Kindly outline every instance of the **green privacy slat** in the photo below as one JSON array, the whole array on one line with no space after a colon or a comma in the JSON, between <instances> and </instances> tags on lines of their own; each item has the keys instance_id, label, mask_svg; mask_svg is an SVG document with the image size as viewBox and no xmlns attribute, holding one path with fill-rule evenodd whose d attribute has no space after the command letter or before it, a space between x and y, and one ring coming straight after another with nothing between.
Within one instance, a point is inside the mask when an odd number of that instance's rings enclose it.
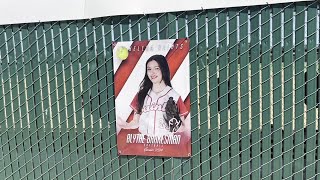
<instances>
[{"instance_id":1,"label":"green privacy slat","mask_svg":"<svg viewBox=\"0 0 320 180\"><path fill-rule=\"evenodd\" d=\"M284 164L283 172L284 170L284 177L289 177L292 173L292 144L293 140L292 131L293 116L292 107L293 95L292 91L293 87L293 63L292 65L293 59L293 53L292 49L293 43L293 34L292 36L293 28L292 18L293 14L293 8L290 6L284 10L284 37L286 37L284 40L284 64L283 62L284 70L284 126L284 145L283 149L284 153L283 157L284 159L283 166Z\"/></svg>"},{"instance_id":2,"label":"green privacy slat","mask_svg":"<svg viewBox=\"0 0 320 180\"><path fill-rule=\"evenodd\" d=\"M13 108L15 124L15 128L14 137L16 141L15 142L15 147L17 154L16 160L15 161L17 162L17 166L13 168L13 179L20 179L22 173L26 170L22 167L24 163L23 150L23 143L21 121L19 100L20 100L19 94L19 90L20 84L19 84L21 76L19 72L20 71L21 71L23 66L22 65L21 52L21 47L18 42L20 41L19 30L19 25L13 25L12 28L12 32L13 32L12 36L13 46L15 50L15 56L16 62L14 59L12 62L12 71L11 72L13 76L13 81L15 81L15 85L11 88L16 89L12 91L13 104Z\"/></svg>"},{"instance_id":3,"label":"green privacy slat","mask_svg":"<svg viewBox=\"0 0 320 180\"><path fill-rule=\"evenodd\" d=\"M2 147L3 148L2 138L0 138L1 149L0 150L1 155L0 156L1 161L0 168L2 169L0 173L0 177L4 179L6 178L4 168L3 153Z\"/></svg>"},{"instance_id":4,"label":"green privacy slat","mask_svg":"<svg viewBox=\"0 0 320 180\"><path fill-rule=\"evenodd\" d=\"M42 33L43 35L43 29L42 25L37 24L34 30L33 30L35 34L34 37L35 46L32 46L31 51L32 58L33 76L33 86L34 90L35 112L36 132L37 138L37 145L39 149L39 153L37 155L39 159L39 163L37 162L34 163L36 171L36 172L35 176L40 178L43 173L42 169L43 165L45 166L43 162L47 159L46 158L43 151L42 152L42 148L45 148L44 132L42 110L42 98L41 81L40 77L41 75L40 66L43 62L42 60L40 63L40 54L41 56L44 54L43 50L43 38Z\"/></svg>"},{"instance_id":5,"label":"green privacy slat","mask_svg":"<svg viewBox=\"0 0 320 180\"><path fill-rule=\"evenodd\" d=\"M63 160L62 148L61 143L62 145L61 132L61 128L65 128L65 119L61 119L61 110L63 107L63 105L61 101L63 101L63 84L62 65L61 42L60 26L58 23L54 24L52 28L53 42L54 43L53 50L54 59L53 60L55 63L53 68L54 78L55 88L52 93L52 101L51 101L53 105L52 107L53 127L54 127L53 134L54 141L55 159L55 167L56 173L57 173L55 178L60 179L64 178L63 177L63 173L62 175L64 169L62 160Z\"/></svg>"},{"instance_id":6,"label":"green privacy slat","mask_svg":"<svg viewBox=\"0 0 320 180\"><path fill-rule=\"evenodd\" d=\"M102 59L101 65L99 69L99 77L101 78L100 89L101 90L100 101L101 105L100 110L101 114L102 136L103 158L103 163L104 177L111 174L112 173L111 162L111 155L109 150L107 149L110 149L109 130L108 125L109 124L108 113L109 110L107 104L108 99L107 94L107 78L106 61L109 59ZM110 54L106 54L111 52L106 49L110 48L111 42L110 20L110 18L107 19L102 22L104 23L102 27L104 31L103 32L104 44L102 44L103 49L103 53L108 56L105 58L110 58ZM111 179L110 175L107 179Z\"/></svg>"},{"instance_id":7,"label":"green privacy slat","mask_svg":"<svg viewBox=\"0 0 320 180\"><path fill-rule=\"evenodd\" d=\"M260 25L259 18L259 11L258 7L253 7L250 12L250 19L251 27L250 31L251 37L250 48L251 54L250 58L251 72L251 102L250 107L251 105L251 121L252 125L251 132L252 146L251 150L252 152L251 156L252 160L251 159L252 167L252 179L260 179L260 173L259 169L260 163L260 144L259 142L261 138L260 135L260 100L261 102L260 95L260 58L259 60L260 52L260 48L259 44L260 40L259 35L260 37L259 26Z\"/></svg>"},{"instance_id":8,"label":"green privacy slat","mask_svg":"<svg viewBox=\"0 0 320 180\"><path fill-rule=\"evenodd\" d=\"M72 83L71 87L73 87L71 94L73 94L71 97L67 96L67 102L69 106L73 105L73 110L68 111L68 116L70 119L69 129L70 145L70 149L72 152L70 156L71 169L72 177L70 178L78 179L80 178L79 174L79 170L78 159L79 158L77 148L78 150L77 140L79 129L79 128L82 124L81 117L81 98L80 91L81 93L80 82L80 74L79 57L77 35L77 26L74 22L70 26L70 53L71 62L70 66L72 74L71 73L72 78L71 79ZM67 91L69 88L69 84L67 84ZM69 102L70 98L72 102ZM71 113L73 114L69 114L69 112ZM68 76L65 77L68 78ZM74 123L71 122L74 121Z\"/></svg>"},{"instance_id":9,"label":"green privacy slat","mask_svg":"<svg viewBox=\"0 0 320 180\"><path fill-rule=\"evenodd\" d=\"M14 51L12 27L11 27L7 29L6 30L6 40L7 52L5 62L6 60L8 64L7 69L8 67L8 75L9 77L8 82L9 88L8 86L8 91L6 91L6 87L5 85L6 99L6 109L8 126L7 130L8 134L10 159L11 160L9 168L10 174L7 174L8 177L16 178L18 174L13 172L18 168L17 153L16 149L15 128L16 124L15 123L15 116L14 107L13 107L16 102L17 105L17 101L14 100L14 94L16 94L16 86L15 71Z\"/></svg>"},{"instance_id":10,"label":"green privacy slat","mask_svg":"<svg viewBox=\"0 0 320 180\"><path fill-rule=\"evenodd\" d=\"M186 12L178 12L180 13L176 13L177 20L178 26L177 24L178 30L177 28L178 34L178 38L182 38L187 37L186 32L187 25L185 23L186 16Z\"/></svg>"},{"instance_id":11,"label":"green privacy slat","mask_svg":"<svg viewBox=\"0 0 320 180\"><path fill-rule=\"evenodd\" d=\"M41 170L39 166L40 162L39 151L38 139L37 116L36 108L37 100L39 100L38 94L37 93L39 89L39 84L38 80L39 78L39 74L37 71L37 56L36 31L36 24L29 24L28 27L29 35L28 33L29 42L29 46L28 46L30 53L30 57L27 61L27 66L29 66L30 72L31 73L26 72L27 76L27 90L28 108L29 112L30 130L31 149L32 155L32 173L28 174L28 178L34 177L32 178L39 177L41 174Z\"/></svg>"},{"instance_id":12,"label":"green privacy slat","mask_svg":"<svg viewBox=\"0 0 320 180\"><path fill-rule=\"evenodd\" d=\"M121 32L122 27L127 25L122 25L124 24L128 24L129 19L125 17L127 16L119 16L114 18L113 19L113 25L114 25L113 29L114 37L115 41L124 41L123 39L122 32L125 32L123 31ZM129 170L128 169L128 156L119 156L120 168L121 178L124 179L128 179Z\"/></svg>"},{"instance_id":13,"label":"green privacy slat","mask_svg":"<svg viewBox=\"0 0 320 180\"><path fill-rule=\"evenodd\" d=\"M184 12L179 12L181 13L176 13L177 23L178 23L177 28L178 34L178 38L183 38L187 37L186 33L186 29L187 25L185 23L186 13ZM190 162L190 158L185 158L181 160L181 173L179 173L179 175L181 174L181 177L177 177L177 179L190 179L191 171Z\"/></svg>"},{"instance_id":14,"label":"green privacy slat","mask_svg":"<svg viewBox=\"0 0 320 180\"><path fill-rule=\"evenodd\" d=\"M120 179L119 162L116 145L116 134L115 113L115 105L114 103L115 99L114 95L113 74L113 68L112 49L112 45L111 47L112 42L111 21L110 22L110 26L109 24L105 25L106 41L105 40L106 52L106 63L107 85L107 97L108 121L110 145L110 154L111 162L107 162L108 164L111 163L112 169L111 167L111 172L110 174L106 174L104 175L108 178L107 179L113 178L111 179Z\"/></svg>"},{"instance_id":15,"label":"green privacy slat","mask_svg":"<svg viewBox=\"0 0 320 180\"><path fill-rule=\"evenodd\" d=\"M86 39L87 43L86 52L87 58L82 63L83 68L82 69L82 74L84 78L84 106L85 128L86 146L85 144L86 152L86 163L87 175L89 179L93 178L92 176L95 171L94 163L93 140L93 128L92 130L93 122L93 117L92 115L94 99L97 100L97 98L94 93L94 91L97 91L97 87L96 74L95 76L96 70L95 52L94 43L94 38L93 25L91 21L86 24Z\"/></svg>"},{"instance_id":16,"label":"green privacy slat","mask_svg":"<svg viewBox=\"0 0 320 180\"><path fill-rule=\"evenodd\" d=\"M191 99L191 104L190 102L191 107L190 112L191 110L191 142L192 150L191 168L192 170L191 175L191 179L196 179L200 178L201 174L200 173L200 144L199 140L198 119L198 99L196 98ZM192 12L188 13L188 36L190 39L190 49L189 53L190 63L190 96L193 97L198 97L197 88L197 66L196 55L197 57L196 48L196 44L197 46L196 39L196 18L195 12L191 13Z\"/></svg>"},{"instance_id":17,"label":"green privacy slat","mask_svg":"<svg viewBox=\"0 0 320 180\"><path fill-rule=\"evenodd\" d=\"M318 120L320 117L320 60L318 60L318 68L317 73L318 71L317 84L317 92L318 90L317 96L317 100L318 116ZM316 156L319 157L320 151L319 141L318 140L317 147L317 151ZM320 164L318 163L317 162L316 171L319 172L320 170ZM318 139L320 138L320 134L318 133L316 137ZM318 122L318 127L317 127L319 131L319 124ZM317 161L319 159L318 157ZM316 176L319 177L319 175ZM319 28L318 31L320 30Z\"/></svg>"},{"instance_id":18,"label":"green privacy slat","mask_svg":"<svg viewBox=\"0 0 320 180\"><path fill-rule=\"evenodd\" d=\"M31 159L32 157L31 150L29 127L28 107L27 94L27 83L26 85L27 79L26 80L27 74L30 74L30 70L31 71L27 65L28 61L30 57L29 44L28 33L27 26L24 26L21 30L21 35L22 53L24 54L23 63L23 72L22 70L20 77L24 79L23 80L20 85L22 93L21 98L21 103L23 106L21 107L22 123L22 134L24 142L23 141L24 157L25 157L23 166L23 170L21 175L21 179L25 178L31 173L32 169L32 164Z\"/></svg>"},{"instance_id":19,"label":"green privacy slat","mask_svg":"<svg viewBox=\"0 0 320 180\"><path fill-rule=\"evenodd\" d=\"M24 77L24 70L22 54L23 54L22 43L21 44L22 38L21 40L22 35L21 30L16 30L20 27L16 27L18 28L14 28L15 36L14 41L15 39L14 45L15 43L16 54L17 64L16 62L17 67L17 71L18 89L19 97L17 97L19 100L19 114L17 117L19 120L19 122L16 129L17 135L17 140L19 159L19 168L14 171L18 171L20 175L20 177L22 177L26 175L26 165L25 167L26 160L24 148L25 139L24 138L24 130L27 129L26 123L27 125L26 109L25 98Z\"/></svg>"},{"instance_id":20,"label":"green privacy slat","mask_svg":"<svg viewBox=\"0 0 320 180\"><path fill-rule=\"evenodd\" d=\"M18 93L16 98L18 99L18 109L15 111L19 112L15 116L15 117L18 121L17 122L16 130L17 148L19 168L14 170L19 173L20 178L25 175L26 171L25 163L25 159L23 145L24 140L23 137L23 128L26 128L22 126L24 120L25 122L26 120L25 115L26 111L25 100L24 81L23 64L22 51L22 47L20 35L20 30L18 25L13 28L14 36L14 43L16 55L16 59L17 79L17 83Z\"/></svg>"},{"instance_id":21,"label":"green privacy slat","mask_svg":"<svg viewBox=\"0 0 320 180\"><path fill-rule=\"evenodd\" d=\"M225 179L230 179L229 171L230 173L229 148L229 119L228 115L229 103L228 90L229 92L228 83L228 74L229 72L228 61L229 63L227 49L228 44L227 39L227 12L224 10L218 13L218 36L219 48L218 46L219 54L218 64L219 68L219 76L218 80L219 86L219 95L220 99L219 104L220 110L219 108L220 118L220 128L221 156L221 177Z\"/></svg>"},{"instance_id":22,"label":"green privacy slat","mask_svg":"<svg viewBox=\"0 0 320 180\"><path fill-rule=\"evenodd\" d=\"M166 17L167 18L163 18L161 19L165 19L163 20L161 20L165 22L162 23L165 23L164 27L162 27L163 31L167 32L166 36L163 38L168 39L175 39L178 31L176 24L177 17L176 13L169 13L162 15ZM164 21L164 20L168 20L166 21Z\"/></svg>"},{"instance_id":23,"label":"green privacy slat","mask_svg":"<svg viewBox=\"0 0 320 180\"><path fill-rule=\"evenodd\" d=\"M30 74L31 71L29 67L26 66L27 62L28 61L29 61L30 56L28 35L27 26L23 26L25 27L21 30L22 46L23 47L22 52L24 54L23 65L24 70L21 73L20 77L23 78L23 82L20 85L21 91L24 93L20 96L22 96L20 100L23 105L21 109L21 113L23 117L22 122L22 130L23 130L22 134L24 142L23 143L23 149L25 154L24 158L25 156L23 167L24 170L21 175L21 178L25 178L31 173L32 169L32 163L31 159L32 157L31 152L31 148L29 130L29 123L27 97L26 75L26 74Z\"/></svg>"},{"instance_id":24,"label":"green privacy slat","mask_svg":"<svg viewBox=\"0 0 320 180\"><path fill-rule=\"evenodd\" d=\"M67 85L71 86L70 85L70 78L67 79L68 76L70 76L70 59L69 54L70 48L68 34L68 28L69 26L67 22L61 22L60 25L61 41L62 57L61 61L62 61L62 70L61 74L62 76L61 80L64 81L60 83L58 80L59 91L59 95L60 99L59 98L60 117L62 125L61 128L61 136L60 136L62 143L62 149L63 159L62 161L64 169L62 173L61 174L62 177L66 179L70 179L71 175L70 160L70 152L69 145L70 139L69 135L68 126L70 126L69 121L68 114L68 106L66 101L68 96L68 95L72 97L70 93L66 93L71 90L67 88Z\"/></svg>"},{"instance_id":25,"label":"green privacy slat","mask_svg":"<svg viewBox=\"0 0 320 180\"><path fill-rule=\"evenodd\" d=\"M6 129L5 122L5 118L4 118L0 120L0 128L1 132L0 137L0 146L1 144L0 151L0 178L5 179L6 177L4 167L5 167L4 158L4 153L5 143L8 141L5 139L3 139L4 133L6 132L5 129ZM0 115L1 117L5 117L5 109L4 100L3 93L4 95L2 82L1 84L0 87L0 96L1 94L0 103ZM4 49L2 48L6 47L4 45L5 41L4 36L4 27L0 27L0 51L2 55L4 53ZM0 73L1 82L4 80L3 79L3 75L2 66L0 70L1 74Z\"/></svg>"},{"instance_id":26,"label":"green privacy slat","mask_svg":"<svg viewBox=\"0 0 320 180\"><path fill-rule=\"evenodd\" d=\"M35 63L36 66L37 64L39 74L38 79L39 87L38 91L36 95L37 99L36 103L37 103L36 107L37 117L37 124L39 144L40 154L40 158L41 162L40 163L41 171L42 175L40 177L45 179L49 179L48 158L47 160L48 155L46 149L46 141L45 130L46 121L45 123L46 117L46 113L44 113L48 111L49 102L48 104L48 91L47 68L47 62L45 57L46 55L45 48L45 44L44 27L39 25L36 31L37 45L37 58L34 59Z\"/></svg>"},{"instance_id":27,"label":"green privacy slat","mask_svg":"<svg viewBox=\"0 0 320 180\"><path fill-rule=\"evenodd\" d=\"M294 99L294 123L295 127L294 142L294 171L295 173L293 177L296 179L303 179L304 175L303 166L304 168L304 145L303 147L304 139L304 93L305 95L304 85L305 81L304 80L305 76L304 74L305 58L304 53L305 49L304 40L305 33L304 24L305 15L304 13L305 3L297 3L295 11L296 11L295 34L295 55L294 68L295 82L294 90L295 94ZM291 170L292 166L288 161L290 160L285 160L285 164L286 166L284 170L285 176L283 177L287 177L292 174ZM286 140L285 143L285 147L290 146L293 142ZM284 136L291 136L292 131L288 131ZM292 19L292 12L287 17ZM284 76L289 78L291 74L289 74ZM290 7L290 12L294 11ZM288 33L291 33L290 30L288 29ZM290 107L291 103L287 105ZM288 89L292 89L290 86ZM292 58L291 54L289 57ZM285 108L287 107L285 104ZM287 128L291 128L290 126ZM285 92L286 95L286 89Z\"/></svg>"},{"instance_id":28,"label":"green privacy slat","mask_svg":"<svg viewBox=\"0 0 320 180\"><path fill-rule=\"evenodd\" d=\"M282 106L283 102L282 97L282 61L281 56L282 52L281 43L281 5L275 5L272 9L272 55L273 53L272 62L272 66L273 88L273 119L273 137L272 135L273 143L273 173L272 175L273 179L281 179L282 177L281 166L282 168Z\"/></svg>"},{"instance_id":29,"label":"green privacy slat","mask_svg":"<svg viewBox=\"0 0 320 180\"><path fill-rule=\"evenodd\" d=\"M139 16L133 16L131 19L131 23L132 39L134 41L138 41L139 39L140 34L139 29L139 23L141 19L141 16L137 15Z\"/></svg>"},{"instance_id":30,"label":"green privacy slat","mask_svg":"<svg viewBox=\"0 0 320 180\"><path fill-rule=\"evenodd\" d=\"M231 157L230 166L230 175L232 179L240 179L240 170L239 147L239 127L238 104L238 96L239 98L238 89L238 56L237 35L238 13L237 9L229 9L229 23L230 21L229 28L229 41L230 65L229 63L230 69L229 73L230 87L230 143L230 159Z\"/></svg>"},{"instance_id":31,"label":"green privacy slat","mask_svg":"<svg viewBox=\"0 0 320 180\"><path fill-rule=\"evenodd\" d=\"M96 55L95 53L96 61L96 69L94 75L95 73L96 87L95 92L93 92L94 101L92 109L93 109L93 120L94 142L94 146L95 164L94 162L95 168L95 172L93 177L97 179L101 179L104 177L103 170L103 165L102 146L102 142L101 140L103 135L101 132L101 120L100 113L101 109L100 96L103 95L99 93L101 92L100 85L101 87L100 82L104 85L106 83L102 81L105 79L103 76L100 76L101 67L105 66L104 65L103 50L104 52L103 39L103 28L102 19L98 19L93 21L95 32L95 37L96 35L95 41Z\"/></svg>"},{"instance_id":32,"label":"green privacy slat","mask_svg":"<svg viewBox=\"0 0 320 180\"><path fill-rule=\"evenodd\" d=\"M159 39L158 37L159 33L158 35L157 19L157 14L153 14L148 16L149 18L149 23L148 28L150 29L148 29L150 32L150 36L147 38L151 40L155 40Z\"/></svg>"},{"instance_id":33,"label":"green privacy slat","mask_svg":"<svg viewBox=\"0 0 320 180\"><path fill-rule=\"evenodd\" d=\"M85 128L84 124L83 111L83 98L82 91L83 93L82 76L82 72L81 74L82 67L81 62L83 58L85 58L83 53L79 53L75 54L76 58L76 60L73 65L74 71L76 74L74 79L75 91L75 106L77 126L77 134L76 138L77 144L77 151L78 159L76 162L77 166L79 166L75 168L78 169L79 168L78 172L75 171L74 177L84 178L85 176L85 171L83 171L85 164L85 148L84 143L85 139L84 134ZM85 45L84 36L84 22L82 21L77 22L78 36L75 38L80 40L76 41L78 42L77 49L81 47L83 49Z\"/></svg>"},{"instance_id":34,"label":"green privacy slat","mask_svg":"<svg viewBox=\"0 0 320 180\"><path fill-rule=\"evenodd\" d=\"M160 158L156 157L155 160L155 165L154 163L155 171L155 179L159 179L163 178L163 158Z\"/></svg>"},{"instance_id":35,"label":"green privacy slat","mask_svg":"<svg viewBox=\"0 0 320 180\"><path fill-rule=\"evenodd\" d=\"M314 178L316 174L315 167L316 163L315 159L316 145L316 102L317 86L316 82L317 74L317 55L316 36L317 22L316 24L317 10L316 11L317 3L308 3L307 10L307 58L306 63L307 61L307 68L306 79L307 87L306 94L308 95L306 98L307 102L307 117L306 128L307 132L306 137L306 165L305 163L306 169L306 179Z\"/></svg>"},{"instance_id":36,"label":"green privacy slat","mask_svg":"<svg viewBox=\"0 0 320 180\"><path fill-rule=\"evenodd\" d=\"M128 20L130 20L128 16L122 16L121 19L121 37L122 41L129 41L130 39L130 23L129 25L130 21Z\"/></svg>"},{"instance_id":37,"label":"green privacy slat","mask_svg":"<svg viewBox=\"0 0 320 180\"><path fill-rule=\"evenodd\" d=\"M318 58L317 62L318 60L317 79L317 92L318 90L317 96L317 100L318 116L318 121L320 118L320 61ZM318 157L317 161L319 159L320 149L319 141L320 135L320 133L318 133L316 137L318 140L317 147L317 151L316 156ZM319 172L320 170L320 163L317 163L316 171ZM320 32L320 28L318 29L317 30L318 34ZM320 44L320 37L318 40L318 44ZM319 121L318 123L318 127L317 128L319 132ZM319 177L319 175L316 176ZM319 13L318 14L319 16Z\"/></svg>"},{"instance_id":38,"label":"green privacy slat","mask_svg":"<svg viewBox=\"0 0 320 180\"><path fill-rule=\"evenodd\" d=\"M157 22L159 30L159 39L164 39L173 38L172 35L174 34L170 34L170 30L168 26L172 26L172 25L169 20L168 22L168 17L166 13L162 13L158 15Z\"/></svg>"},{"instance_id":39,"label":"green privacy slat","mask_svg":"<svg viewBox=\"0 0 320 180\"><path fill-rule=\"evenodd\" d=\"M80 50L79 57L79 86L80 90L78 100L79 104L77 104L76 111L78 111L77 121L78 121L77 135L78 153L78 158L79 172L78 172L80 179L84 179L87 178L86 165L86 160L85 139L85 131L86 129L84 111L84 95L88 96L89 95L84 93L89 91L85 91L84 87L83 87L86 82L85 79L86 78L83 74L83 69L89 67L83 65L86 60L87 56L86 55L86 51L85 29L86 21L82 20L83 21L78 21L77 25L78 33L78 41L79 45L78 49Z\"/></svg>"},{"instance_id":40,"label":"green privacy slat","mask_svg":"<svg viewBox=\"0 0 320 180\"><path fill-rule=\"evenodd\" d=\"M3 126L5 126L6 131L2 132L1 133L2 142L3 146L3 153L4 169L6 177L8 177L12 176L11 160L11 148L13 147L10 147L11 143L10 142L12 138L13 124L12 122L13 120L12 116L10 90L10 73L8 47L8 42L6 42L1 48L1 54L3 54L3 57L1 58L3 71L2 87L3 95L3 101L4 115L2 120L3 122ZM9 30L5 29L2 35L1 35L4 41L7 41L6 35L7 35Z\"/></svg>"},{"instance_id":41,"label":"green privacy slat","mask_svg":"<svg viewBox=\"0 0 320 180\"><path fill-rule=\"evenodd\" d=\"M71 174L65 174L70 178L75 178L75 179L79 178L78 173L79 169L77 163L78 156L77 155L77 144L76 139L78 122L77 115L79 111L76 110L76 106L77 100L79 101L78 95L79 91L79 67L78 58L76 26L74 22L69 25L69 32L68 34L70 50L69 51L68 58L65 59L65 63L66 71L65 69L66 89L66 96L67 112L67 116L69 127L68 129L69 133L70 158L70 168L67 172Z\"/></svg>"},{"instance_id":42,"label":"green privacy slat","mask_svg":"<svg viewBox=\"0 0 320 180\"><path fill-rule=\"evenodd\" d=\"M148 38L148 16L145 15L141 18L140 23L140 33L138 33L142 35L140 35L141 39L142 40L147 40Z\"/></svg>"},{"instance_id":43,"label":"green privacy slat","mask_svg":"<svg viewBox=\"0 0 320 180\"><path fill-rule=\"evenodd\" d=\"M12 37L11 35L12 41L11 39L12 43L13 56L11 60L10 66L11 80L11 86L12 106L11 106L13 113L13 117L14 129L12 137L14 138L11 143L12 143L14 149L11 150L13 150L11 154L14 158L12 158L13 179L20 179L20 175L19 171L20 167L19 162L21 155L22 150L23 148L21 144L22 140L21 125L21 121L19 109L19 88L18 73L18 69L22 67L21 66L17 66L16 55L16 49L15 38L19 38L17 36L17 32L19 32L19 26L17 25L12 25ZM21 48L17 51L21 53Z\"/></svg>"},{"instance_id":44,"label":"green privacy slat","mask_svg":"<svg viewBox=\"0 0 320 180\"><path fill-rule=\"evenodd\" d=\"M241 149L241 156L242 170L241 177L244 179L250 179L250 152L250 141L249 132L250 134L249 125L249 82L248 80L249 76L248 71L249 73L249 55L248 51L249 47L248 42L248 19L247 14L249 10L245 9L240 11L240 21L239 25L240 33L240 52L239 57L240 55L240 85L241 107L241 145L240 143Z\"/></svg>"},{"instance_id":45,"label":"green privacy slat","mask_svg":"<svg viewBox=\"0 0 320 180\"><path fill-rule=\"evenodd\" d=\"M8 166L10 165L9 162L10 162L9 145L8 132L6 131L7 127L7 120L6 113L7 109L6 96L6 92L5 87L7 86L3 83L7 82L6 84L8 84L8 68L6 57L7 56L5 56L0 59L4 62L2 68L1 87L2 96L1 103L1 113L2 117L4 117L1 121L1 128L3 129L1 132L2 149L3 153L2 161L4 166L2 170L3 172L4 177L7 176L9 170ZM1 50L0 48L1 54L5 54L7 53L5 39L5 29L3 28L1 32L1 36L0 37L2 41Z\"/></svg>"},{"instance_id":46,"label":"green privacy slat","mask_svg":"<svg viewBox=\"0 0 320 180\"><path fill-rule=\"evenodd\" d=\"M270 9L265 6L261 13L261 50L262 48L261 55L261 71L262 75L261 79L262 87L261 85L262 90L261 94L262 104L262 111L261 115L262 121L262 133L261 140L262 138L261 151L262 155L261 160L262 168L261 174L261 178L271 179L271 146L271 118L270 113L271 115L271 104L270 97L271 99L270 93L271 89L270 87L271 83L270 78L270 68L271 64L270 53L270 30L271 26L270 21Z\"/></svg>"},{"instance_id":47,"label":"green privacy slat","mask_svg":"<svg viewBox=\"0 0 320 180\"><path fill-rule=\"evenodd\" d=\"M210 143L211 153L210 164L212 168L210 176L217 179L220 177L220 158L219 151L220 147L219 140L219 135L218 112L218 89L217 58L217 33L216 24L217 20L216 11L212 10L208 10L208 33L208 47L208 51L209 85L209 90L210 122L210 137L211 141Z\"/></svg>"},{"instance_id":48,"label":"green privacy slat","mask_svg":"<svg viewBox=\"0 0 320 180\"><path fill-rule=\"evenodd\" d=\"M46 54L46 58L48 63L47 68L48 78L47 76L48 82L48 97L49 95L48 110L44 113L46 113L46 147L47 145L46 151L48 155L48 159L49 165L48 163L49 175L50 179L56 177L55 163L54 142L53 130L59 127L53 126L53 120L55 120L56 114L56 105L55 107L56 99L55 93L56 89L55 78L54 53L53 38L52 40L53 34L51 30L52 26L51 24L45 24L44 27L45 34Z\"/></svg>"},{"instance_id":49,"label":"green privacy slat","mask_svg":"<svg viewBox=\"0 0 320 180\"><path fill-rule=\"evenodd\" d=\"M201 158L201 178L210 179L210 162L208 161L209 157L209 149L203 147L208 147L209 145L208 119L208 110L207 105L208 101L207 92L207 56L206 51L207 53L206 40L206 12L202 10L198 17L198 45L197 49L198 57L197 57L199 76L199 100L200 106L199 104L200 122L200 142L202 150L200 154Z\"/></svg>"}]
</instances>

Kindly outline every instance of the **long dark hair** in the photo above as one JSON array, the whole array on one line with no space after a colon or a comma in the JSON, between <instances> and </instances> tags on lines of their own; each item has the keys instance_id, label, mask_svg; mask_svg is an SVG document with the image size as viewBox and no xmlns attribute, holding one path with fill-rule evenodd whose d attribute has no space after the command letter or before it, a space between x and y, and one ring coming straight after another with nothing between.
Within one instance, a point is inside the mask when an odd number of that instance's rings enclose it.
<instances>
[{"instance_id":1,"label":"long dark hair","mask_svg":"<svg viewBox=\"0 0 320 180\"><path fill-rule=\"evenodd\" d=\"M138 111L139 115L141 113L145 98L148 92L152 86L153 84L149 78L147 74L147 64L151 61L153 60L157 62L160 68L162 75L162 79L166 85L172 87L170 79L170 72L168 64L166 58L162 55L152 55L147 61L145 65L145 74L144 78L140 84L140 89L138 93Z\"/></svg>"}]
</instances>

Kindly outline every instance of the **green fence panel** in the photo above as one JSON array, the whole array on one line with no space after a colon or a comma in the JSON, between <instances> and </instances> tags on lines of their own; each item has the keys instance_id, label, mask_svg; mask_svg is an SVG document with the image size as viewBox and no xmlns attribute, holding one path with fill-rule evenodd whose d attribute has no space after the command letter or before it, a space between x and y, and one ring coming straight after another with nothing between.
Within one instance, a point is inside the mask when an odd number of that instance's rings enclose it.
<instances>
[{"instance_id":1,"label":"green fence panel","mask_svg":"<svg viewBox=\"0 0 320 180\"><path fill-rule=\"evenodd\" d=\"M206 10L108 17L69 21L43 22L0 26L0 179L144 179L319 179L319 98L320 94L319 83L320 7L317 1ZM119 156L117 149L117 135L115 119L115 103L112 41L123 41L174 39L189 38L191 118L192 153L190 158Z\"/></svg>"}]
</instances>

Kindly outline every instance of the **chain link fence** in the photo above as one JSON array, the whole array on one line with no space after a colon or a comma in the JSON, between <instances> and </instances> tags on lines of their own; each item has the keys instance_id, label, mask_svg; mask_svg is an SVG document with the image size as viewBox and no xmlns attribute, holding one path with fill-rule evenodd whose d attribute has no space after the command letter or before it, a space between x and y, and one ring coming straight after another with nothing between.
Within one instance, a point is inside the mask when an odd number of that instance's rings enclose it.
<instances>
[{"instance_id":1,"label":"chain link fence","mask_svg":"<svg viewBox=\"0 0 320 180\"><path fill-rule=\"evenodd\" d=\"M36 23L0 26L0 179L236 179L319 179L320 166L319 159L319 99L320 93L319 62L319 24L320 10L318 1L247 7L142 15L107 17L84 20ZM190 39L190 51L192 147L192 158L176 158L117 156L116 137L112 55L112 41L172 39L185 37Z\"/></svg>"}]
</instances>

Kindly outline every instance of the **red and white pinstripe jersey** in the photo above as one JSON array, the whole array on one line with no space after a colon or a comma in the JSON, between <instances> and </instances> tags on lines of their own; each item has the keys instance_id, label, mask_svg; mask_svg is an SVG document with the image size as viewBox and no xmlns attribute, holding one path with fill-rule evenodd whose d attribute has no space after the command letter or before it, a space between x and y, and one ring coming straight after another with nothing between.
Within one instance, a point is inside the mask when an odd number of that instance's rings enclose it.
<instances>
[{"instance_id":1,"label":"red and white pinstripe jersey","mask_svg":"<svg viewBox=\"0 0 320 180\"><path fill-rule=\"evenodd\" d=\"M173 96L173 100L176 102L179 112L179 116L184 116L188 114L187 108L185 106L183 101L180 96L173 88L167 86L164 90L158 93L154 92L150 89L144 101L144 105L143 105L139 121L139 129L140 133L148 135L166 135L171 133L167 124L164 119L165 115L165 109L168 99ZM138 105L138 96L136 95L130 105L133 110L137 113Z\"/></svg>"}]
</instances>

